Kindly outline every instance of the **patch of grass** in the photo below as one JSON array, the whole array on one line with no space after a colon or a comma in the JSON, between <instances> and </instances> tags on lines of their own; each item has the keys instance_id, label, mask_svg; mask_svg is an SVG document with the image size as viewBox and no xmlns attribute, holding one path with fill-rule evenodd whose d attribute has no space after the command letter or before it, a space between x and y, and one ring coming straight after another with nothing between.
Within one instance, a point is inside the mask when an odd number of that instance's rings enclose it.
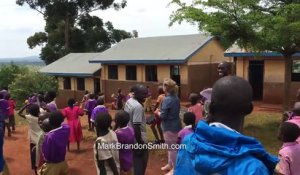
<instances>
[{"instance_id":1,"label":"patch of grass","mask_svg":"<svg viewBox=\"0 0 300 175\"><path fill-rule=\"evenodd\" d=\"M258 112L257 112L255 112L245 118L244 133L246 135L252 136L253 137L259 140L266 149L266 150L272 154L277 155L280 148L282 144L277 138L278 129L280 124L282 115L279 113Z\"/></svg>"}]
</instances>

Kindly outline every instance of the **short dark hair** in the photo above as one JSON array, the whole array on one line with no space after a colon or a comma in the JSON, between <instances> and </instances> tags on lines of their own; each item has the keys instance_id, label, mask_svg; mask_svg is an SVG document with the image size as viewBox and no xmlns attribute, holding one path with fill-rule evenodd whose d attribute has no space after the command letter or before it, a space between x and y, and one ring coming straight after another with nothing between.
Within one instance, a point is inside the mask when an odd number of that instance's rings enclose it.
<instances>
[{"instance_id":1,"label":"short dark hair","mask_svg":"<svg viewBox=\"0 0 300 175\"><path fill-rule=\"evenodd\" d=\"M39 117L40 109L38 105L36 104L31 104L30 106L29 104L28 110L29 114L36 117Z\"/></svg>"},{"instance_id":2,"label":"short dark hair","mask_svg":"<svg viewBox=\"0 0 300 175\"><path fill-rule=\"evenodd\" d=\"M48 102L48 103L52 101L56 98L56 94L57 95L55 91L51 90L47 92L45 98L46 102Z\"/></svg>"},{"instance_id":3,"label":"short dark hair","mask_svg":"<svg viewBox=\"0 0 300 175\"><path fill-rule=\"evenodd\" d=\"M163 86L159 85L161 86L158 86L158 94L161 95L159 94L164 94Z\"/></svg>"},{"instance_id":4,"label":"short dark hair","mask_svg":"<svg viewBox=\"0 0 300 175\"><path fill-rule=\"evenodd\" d=\"M200 96L196 93L191 93L189 96L189 100L193 106L194 105L197 104L197 103L200 98L199 99Z\"/></svg>"},{"instance_id":5,"label":"short dark hair","mask_svg":"<svg viewBox=\"0 0 300 175\"><path fill-rule=\"evenodd\" d=\"M74 108L73 107L76 102L74 98L70 98L68 101L68 105L70 108Z\"/></svg>"},{"instance_id":6,"label":"short dark hair","mask_svg":"<svg viewBox=\"0 0 300 175\"><path fill-rule=\"evenodd\" d=\"M100 97L97 101L97 105L104 105L104 99Z\"/></svg>"},{"instance_id":7,"label":"short dark hair","mask_svg":"<svg viewBox=\"0 0 300 175\"><path fill-rule=\"evenodd\" d=\"M119 110L115 115L115 121L117 125L117 126L124 127L127 125L130 119L130 117L129 113L123 110Z\"/></svg>"},{"instance_id":8,"label":"short dark hair","mask_svg":"<svg viewBox=\"0 0 300 175\"><path fill-rule=\"evenodd\" d=\"M92 99L96 98L95 97L95 94L91 93L90 95L89 93L89 98Z\"/></svg>"},{"instance_id":9,"label":"short dark hair","mask_svg":"<svg viewBox=\"0 0 300 175\"><path fill-rule=\"evenodd\" d=\"M299 126L294 123L290 122L286 121L288 122L283 122L280 127L279 132L279 139L284 142L295 142L299 136L300 134L300 130Z\"/></svg>"},{"instance_id":10,"label":"short dark hair","mask_svg":"<svg viewBox=\"0 0 300 175\"><path fill-rule=\"evenodd\" d=\"M99 135L99 131L104 131L108 130L111 126L112 120L112 116L111 118L110 114L106 113L98 113L96 116L95 122L97 134L98 137Z\"/></svg>"},{"instance_id":11,"label":"short dark hair","mask_svg":"<svg viewBox=\"0 0 300 175\"><path fill-rule=\"evenodd\" d=\"M184 112L183 121L186 125L191 125L195 124L195 119L196 117L194 113L190 112L186 112L185 114Z\"/></svg>"},{"instance_id":12,"label":"short dark hair","mask_svg":"<svg viewBox=\"0 0 300 175\"><path fill-rule=\"evenodd\" d=\"M49 118L49 123L55 128L56 128L60 127L63 121L64 121L64 117L62 113L59 111L53 111L55 112L51 112Z\"/></svg>"}]
</instances>

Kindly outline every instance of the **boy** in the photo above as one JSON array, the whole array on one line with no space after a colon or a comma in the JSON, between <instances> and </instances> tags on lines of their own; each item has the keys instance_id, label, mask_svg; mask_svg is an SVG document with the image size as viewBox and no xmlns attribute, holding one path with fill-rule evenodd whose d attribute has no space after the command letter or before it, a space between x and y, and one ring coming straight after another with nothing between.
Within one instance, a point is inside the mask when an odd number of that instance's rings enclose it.
<instances>
[{"instance_id":1,"label":"boy","mask_svg":"<svg viewBox=\"0 0 300 175\"><path fill-rule=\"evenodd\" d=\"M186 149L179 150L177 160L175 171L175 175L186 174L194 175L192 174L203 175L209 174L232 175L238 174L257 175L266 175L273 174L275 166L278 161L276 157L272 156L266 152L262 145L254 138L243 135L239 133L242 128L244 117L252 112L253 107L252 102L252 89L249 83L243 79L235 76L227 76L218 80L213 86L211 102L209 108L209 116L208 121L200 121L197 126L195 133L186 136L182 143L186 145Z\"/></svg>"},{"instance_id":2,"label":"boy","mask_svg":"<svg viewBox=\"0 0 300 175\"><path fill-rule=\"evenodd\" d=\"M94 94L90 94L85 106L85 111L87 112L88 118L88 123L89 129L87 130L92 131L92 126L91 117L93 109L96 107L97 103L96 98L95 100L95 96Z\"/></svg>"},{"instance_id":3,"label":"boy","mask_svg":"<svg viewBox=\"0 0 300 175\"><path fill-rule=\"evenodd\" d=\"M66 160L65 162L66 148L68 143L70 131L70 127L67 125L61 123L65 120L61 112L57 111L54 112L50 113L49 120L49 122L52 128L52 130L47 133L44 138L44 140L42 146L42 153L44 157L45 161L45 163L44 163L39 171L39 175L68 175L68 166Z\"/></svg>"},{"instance_id":4,"label":"boy","mask_svg":"<svg viewBox=\"0 0 300 175\"><path fill-rule=\"evenodd\" d=\"M112 144L117 144L118 140L116 134L111 130L110 129L112 120L111 116L107 113L100 113L96 116L95 125L96 125L97 137L96 141L94 145L94 151L96 163L97 173L97 175L103 175L101 174L112 175L118 175L119 173L120 166L119 159L119 153L117 149L113 149L108 146Z\"/></svg>"}]
</instances>

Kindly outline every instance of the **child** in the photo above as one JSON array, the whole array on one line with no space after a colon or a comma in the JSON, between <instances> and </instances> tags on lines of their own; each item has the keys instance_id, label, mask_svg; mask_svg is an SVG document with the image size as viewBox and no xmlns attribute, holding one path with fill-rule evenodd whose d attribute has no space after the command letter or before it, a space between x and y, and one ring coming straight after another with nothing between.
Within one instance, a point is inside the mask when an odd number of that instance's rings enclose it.
<instances>
[{"instance_id":1,"label":"child","mask_svg":"<svg viewBox=\"0 0 300 175\"><path fill-rule=\"evenodd\" d=\"M165 93L162 86L159 86L158 88L158 92L159 96L157 98L156 103L154 108L154 112L155 120L150 126L152 131L154 135L156 140L155 142L158 143L164 143L164 139L163 134L161 127L161 121L158 114L160 112L160 108L163 100L165 97ZM157 127L157 131L156 129L155 127ZM158 134L157 132L158 129ZM159 132L159 137L158 135ZM160 140L159 138L160 135Z\"/></svg>"},{"instance_id":2,"label":"child","mask_svg":"<svg viewBox=\"0 0 300 175\"><path fill-rule=\"evenodd\" d=\"M55 111L50 113L49 120L52 130L47 133L44 138L44 140L42 146L42 152L45 162L42 166L39 171L39 175L68 175L68 166L66 160L65 162L66 149L68 142L70 131L70 127L67 125L62 123L64 120L62 113L58 111Z\"/></svg>"},{"instance_id":3,"label":"child","mask_svg":"<svg viewBox=\"0 0 300 175\"><path fill-rule=\"evenodd\" d=\"M125 111L121 110L116 113L115 118L116 126L120 127L115 131L118 139L118 142L122 144L134 144L134 137L135 139L133 128L127 126L130 119L130 118L129 114ZM120 149L119 152L120 164L121 168L121 172L125 175L129 174L130 171L133 165L133 153L131 149Z\"/></svg>"},{"instance_id":4,"label":"child","mask_svg":"<svg viewBox=\"0 0 300 175\"><path fill-rule=\"evenodd\" d=\"M97 114L100 113L108 113L108 109L104 106L104 100L101 98L100 97L97 101L97 105L93 110L91 116L91 120L90 120L93 124L92 128L93 126L94 128L94 124Z\"/></svg>"},{"instance_id":5,"label":"child","mask_svg":"<svg viewBox=\"0 0 300 175\"><path fill-rule=\"evenodd\" d=\"M42 153L42 145L44 140L45 134L46 134L52 129L50 123L49 124L49 119L50 113L44 113L40 115L38 121L39 125L43 132L38 136L38 140L36 146L36 167L41 167L45 162Z\"/></svg>"},{"instance_id":6,"label":"child","mask_svg":"<svg viewBox=\"0 0 300 175\"><path fill-rule=\"evenodd\" d=\"M6 128L8 129L8 136L12 135L11 134L11 131L9 125L9 104L7 100L5 100L4 95L3 93L0 93L0 121L5 123ZM2 129L4 129L3 132L5 135L5 128Z\"/></svg>"},{"instance_id":7,"label":"child","mask_svg":"<svg viewBox=\"0 0 300 175\"><path fill-rule=\"evenodd\" d=\"M279 155L280 161L277 166L276 169L277 170L279 174L288 175L294 175L299 174L300 170L300 156L299 158L300 152L300 143L299 145L296 141L300 134L300 129L296 124L289 122L283 122L281 125L279 133L279 138L283 143L283 145L279 152Z\"/></svg>"},{"instance_id":8,"label":"child","mask_svg":"<svg viewBox=\"0 0 300 175\"><path fill-rule=\"evenodd\" d=\"M79 116L83 116L84 114L82 109L75 104L76 103L74 99L72 98L71 97L68 101L68 107L64 108L62 112L64 116L67 120L67 122L70 128L70 132L69 143L76 142L77 142L77 151L80 151L80 142L82 138L82 131L81 124L79 118ZM70 150L69 145L68 143L68 150Z\"/></svg>"},{"instance_id":9,"label":"child","mask_svg":"<svg viewBox=\"0 0 300 175\"><path fill-rule=\"evenodd\" d=\"M125 97L122 93L122 91L119 87L117 93L117 95L115 101L116 99L116 104L117 110L119 110L123 109L123 102Z\"/></svg>"},{"instance_id":10,"label":"child","mask_svg":"<svg viewBox=\"0 0 300 175\"><path fill-rule=\"evenodd\" d=\"M38 136L42 134L42 131L40 127L38 122L38 118L40 113L40 109L38 105L36 104L31 104L30 103L29 108L28 105L26 105L18 112L19 116L26 119L28 123L28 133L30 141L30 148L31 164L32 168L35 172L35 174L37 174L36 159L36 145L38 141ZM23 112L27 107L28 107L28 111L29 113L28 115L24 115Z\"/></svg>"},{"instance_id":11,"label":"child","mask_svg":"<svg viewBox=\"0 0 300 175\"><path fill-rule=\"evenodd\" d=\"M147 88L147 98L145 100L144 104L145 112L151 112L152 111L151 107L152 105L152 96L151 98L152 94L151 91L149 87L150 86L146 86Z\"/></svg>"},{"instance_id":12,"label":"child","mask_svg":"<svg viewBox=\"0 0 300 175\"><path fill-rule=\"evenodd\" d=\"M14 100L10 98L10 94L7 94L6 99L8 101L9 107L9 128L11 127L14 132L15 130L15 117L14 115L16 104L15 100Z\"/></svg>"},{"instance_id":13,"label":"child","mask_svg":"<svg viewBox=\"0 0 300 175\"><path fill-rule=\"evenodd\" d=\"M90 94L89 97L88 101L86 102L85 109L86 113L87 111L88 119L89 131L93 131L92 130L91 115L93 110L96 106L97 105L97 101L95 100L95 96L94 94Z\"/></svg>"},{"instance_id":14,"label":"child","mask_svg":"<svg viewBox=\"0 0 300 175\"><path fill-rule=\"evenodd\" d=\"M97 170L97 174L118 175L120 166L119 161L119 155L118 150L110 148L109 145L112 144L117 144L118 140L116 135L113 131L109 129L111 126L112 120L111 116L107 113L99 113L96 117L95 123L96 127L97 138L94 147L95 161ZM104 147L108 147L108 149L106 148Z\"/></svg>"},{"instance_id":15,"label":"child","mask_svg":"<svg viewBox=\"0 0 300 175\"><path fill-rule=\"evenodd\" d=\"M217 81L212 88L211 102L209 108L209 117L206 122L203 120L198 122L195 132L186 136L182 143L186 144L186 148L178 151L177 161L175 171L175 175L188 174L193 175L197 174L202 175L210 174L233 175L237 174L246 175L269 175L273 173L278 160L275 156L270 155L256 139L239 133L242 128L244 117L252 112L253 108L252 99L252 87L247 81L239 77L233 76L225 76Z\"/></svg>"},{"instance_id":16,"label":"child","mask_svg":"<svg viewBox=\"0 0 300 175\"><path fill-rule=\"evenodd\" d=\"M184 114L183 121L184 122L186 126L180 131L179 130L178 137L178 144L181 144L185 137L186 136L189 134L194 132L195 128L195 119L196 117L194 113L190 112L187 112Z\"/></svg>"},{"instance_id":17,"label":"child","mask_svg":"<svg viewBox=\"0 0 300 175\"><path fill-rule=\"evenodd\" d=\"M55 104L56 92L54 91L48 91L45 96L45 100L47 104L46 105L46 110L49 112L53 112L58 110L56 103Z\"/></svg>"},{"instance_id":18,"label":"child","mask_svg":"<svg viewBox=\"0 0 300 175\"><path fill-rule=\"evenodd\" d=\"M199 95L195 93L191 93L189 97L189 101L191 102L191 106L188 108L188 112L190 112L194 113L196 117L195 119L195 123L197 124L199 120L203 119L203 108L201 104L200 102L199 104Z\"/></svg>"},{"instance_id":19,"label":"child","mask_svg":"<svg viewBox=\"0 0 300 175\"><path fill-rule=\"evenodd\" d=\"M288 120L286 121L288 121L295 124L299 127L300 127L300 102L296 102L294 105L294 107L292 111L293 115L293 118L292 118ZM298 143L300 143L300 136L297 140Z\"/></svg>"}]
</instances>

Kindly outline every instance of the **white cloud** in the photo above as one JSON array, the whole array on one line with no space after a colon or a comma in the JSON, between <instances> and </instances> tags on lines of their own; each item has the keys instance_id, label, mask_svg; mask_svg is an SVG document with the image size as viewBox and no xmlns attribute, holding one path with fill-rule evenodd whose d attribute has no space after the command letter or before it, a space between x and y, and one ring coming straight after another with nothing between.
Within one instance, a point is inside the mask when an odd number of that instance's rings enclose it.
<instances>
[{"instance_id":1,"label":"white cloud","mask_svg":"<svg viewBox=\"0 0 300 175\"><path fill-rule=\"evenodd\" d=\"M115 28L127 30L128 31L137 30L140 37L171 35L198 33L197 27L190 24L184 23L180 25L176 24L170 28L168 25L170 21L169 17L173 10L175 10L174 6L167 7L169 0L127 0L127 7L119 11L111 9L103 11L96 11L91 14L101 17L104 21L111 21ZM40 51L40 47L33 50L29 49L26 42L27 38L36 32L43 31L44 29L45 22L42 15L26 6L21 7L15 4L15 0L0 0L0 58L5 57L20 57L32 55L38 55Z\"/></svg>"}]
</instances>

